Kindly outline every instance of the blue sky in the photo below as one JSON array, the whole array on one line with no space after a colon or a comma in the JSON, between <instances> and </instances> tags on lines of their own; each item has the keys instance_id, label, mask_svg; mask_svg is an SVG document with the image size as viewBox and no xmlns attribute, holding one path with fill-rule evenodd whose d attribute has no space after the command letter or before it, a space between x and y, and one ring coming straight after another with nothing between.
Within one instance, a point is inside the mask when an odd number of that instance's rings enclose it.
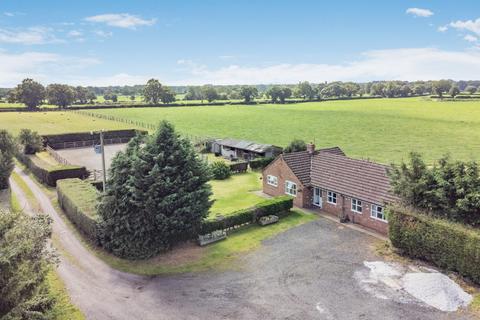
<instances>
[{"instance_id":1,"label":"blue sky","mask_svg":"<svg viewBox=\"0 0 480 320\"><path fill-rule=\"evenodd\" d=\"M211 83L218 84L290 83L306 80L313 82L329 81L420 80L445 78L460 79L480 79L480 1L297 1L276 0L252 1L246 0L158 1L48 1L1 0L0 5L0 86L13 86L25 77L32 77L44 83L63 82L75 85L107 85L140 84L153 76L170 85Z\"/></svg>"}]
</instances>

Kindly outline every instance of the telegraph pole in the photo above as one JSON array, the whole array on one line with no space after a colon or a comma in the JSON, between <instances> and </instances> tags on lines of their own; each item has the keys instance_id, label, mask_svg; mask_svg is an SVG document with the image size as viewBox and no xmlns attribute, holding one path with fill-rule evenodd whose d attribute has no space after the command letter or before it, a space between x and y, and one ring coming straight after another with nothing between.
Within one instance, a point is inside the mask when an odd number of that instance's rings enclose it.
<instances>
[{"instance_id":1,"label":"telegraph pole","mask_svg":"<svg viewBox=\"0 0 480 320\"><path fill-rule=\"evenodd\" d=\"M103 191L105 194L106 188L106 167L105 163L104 144L104 136L103 138L104 129L100 130L100 139L101 149L102 161L103 179Z\"/></svg>"},{"instance_id":2,"label":"telegraph pole","mask_svg":"<svg viewBox=\"0 0 480 320\"><path fill-rule=\"evenodd\" d=\"M98 133L100 137L100 148L102 159L102 167L103 185L103 191L105 194L106 188L106 167L105 163L104 144L104 138L103 133L104 135L104 131L103 129L99 131L91 131L91 135Z\"/></svg>"}]
</instances>

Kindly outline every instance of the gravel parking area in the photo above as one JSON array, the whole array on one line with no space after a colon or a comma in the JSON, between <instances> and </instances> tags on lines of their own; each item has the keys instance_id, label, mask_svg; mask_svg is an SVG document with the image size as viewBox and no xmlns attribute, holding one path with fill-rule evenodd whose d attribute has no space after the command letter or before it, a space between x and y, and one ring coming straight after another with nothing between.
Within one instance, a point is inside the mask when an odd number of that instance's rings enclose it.
<instances>
[{"instance_id":1,"label":"gravel parking area","mask_svg":"<svg viewBox=\"0 0 480 320\"><path fill-rule=\"evenodd\" d=\"M86 147L84 148L76 148L62 149L56 150L58 154L64 158L72 164L77 165L85 166L89 170L102 170L101 154L96 154L93 147ZM105 145L105 159L107 171L110 166L112 160L115 155L118 151L122 151L126 149L126 144L112 144L108 145Z\"/></svg>"},{"instance_id":2,"label":"gravel parking area","mask_svg":"<svg viewBox=\"0 0 480 320\"><path fill-rule=\"evenodd\" d=\"M361 232L348 228L324 218L296 227L265 241L260 248L248 254L238 257L235 270L151 277L145 277L127 274L111 268L85 248L68 227L52 205L49 199L27 174L15 169L33 192L43 212L53 217L53 232L61 241L60 262L58 272L67 288L73 303L79 307L88 319L143 319L147 320L192 319L342 319L417 319L421 320L472 319L467 312L442 312L405 293L385 287L374 279L370 280L365 276L358 277L369 270L367 261L382 261L374 252L373 247L379 240ZM15 188L19 200L25 200L25 195Z\"/></svg>"},{"instance_id":3,"label":"gravel parking area","mask_svg":"<svg viewBox=\"0 0 480 320\"><path fill-rule=\"evenodd\" d=\"M152 293L162 293L160 298L171 302L186 314L199 319L349 319L470 319L466 314L441 312L418 301L402 301L394 296L381 299L369 292L365 291L355 278L355 273L360 270L365 270L364 261L381 259L373 253L372 246L379 240L324 219L319 220L290 230L265 242L262 248L242 258L243 271L158 279L145 288Z\"/></svg>"}]
</instances>

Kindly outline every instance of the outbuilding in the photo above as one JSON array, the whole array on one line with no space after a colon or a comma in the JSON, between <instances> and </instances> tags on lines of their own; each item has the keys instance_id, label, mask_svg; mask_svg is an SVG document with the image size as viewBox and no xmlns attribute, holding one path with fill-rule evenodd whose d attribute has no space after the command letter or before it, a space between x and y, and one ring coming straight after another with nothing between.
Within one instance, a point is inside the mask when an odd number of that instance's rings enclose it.
<instances>
[{"instance_id":1,"label":"outbuilding","mask_svg":"<svg viewBox=\"0 0 480 320\"><path fill-rule=\"evenodd\" d=\"M218 139L213 141L211 145L211 151L216 154L224 157L231 160L237 160L235 159L246 160L252 160L259 157L274 157L278 155L282 152L282 148L280 147L268 144L263 144L249 141L232 139Z\"/></svg>"}]
</instances>

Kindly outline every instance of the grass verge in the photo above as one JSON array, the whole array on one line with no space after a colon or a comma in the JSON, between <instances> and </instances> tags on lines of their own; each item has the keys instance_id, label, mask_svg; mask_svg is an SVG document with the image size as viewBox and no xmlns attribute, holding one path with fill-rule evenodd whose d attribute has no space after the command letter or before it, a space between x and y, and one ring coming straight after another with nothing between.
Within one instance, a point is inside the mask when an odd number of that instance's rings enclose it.
<instances>
[{"instance_id":1,"label":"grass verge","mask_svg":"<svg viewBox=\"0 0 480 320\"><path fill-rule=\"evenodd\" d=\"M206 247L199 247L193 244L191 249L183 247L174 250L164 255L147 260L133 261L118 258L101 250L95 250L96 254L109 265L116 269L126 272L144 275L152 275L182 273L201 272L215 270L223 270L234 267L233 262L241 255L260 247L263 240L270 238L289 229L317 219L316 215L305 213L298 211L292 211L290 215L280 220L278 223L264 227L256 225L252 225L242 229L232 234L225 240L210 245ZM185 250L191 250L189 256L185 257Z\"/></svg>"},{"instance_id":2,"label":"grass verge","mask_svg":"<svg viewBox=\"0 0 480 320\"><path fill-rule=\"evenodd\" d=\"M46 280L49 291L51 295L55 297L56 301L53 308L50 312L50 316L54 319L59 320L81 320L85 319L84 315L81 312L77 307L72 304L70 298L63 282L59 277L55 270L51 270L47 276Z\"/></svg>"}]
</instances>

